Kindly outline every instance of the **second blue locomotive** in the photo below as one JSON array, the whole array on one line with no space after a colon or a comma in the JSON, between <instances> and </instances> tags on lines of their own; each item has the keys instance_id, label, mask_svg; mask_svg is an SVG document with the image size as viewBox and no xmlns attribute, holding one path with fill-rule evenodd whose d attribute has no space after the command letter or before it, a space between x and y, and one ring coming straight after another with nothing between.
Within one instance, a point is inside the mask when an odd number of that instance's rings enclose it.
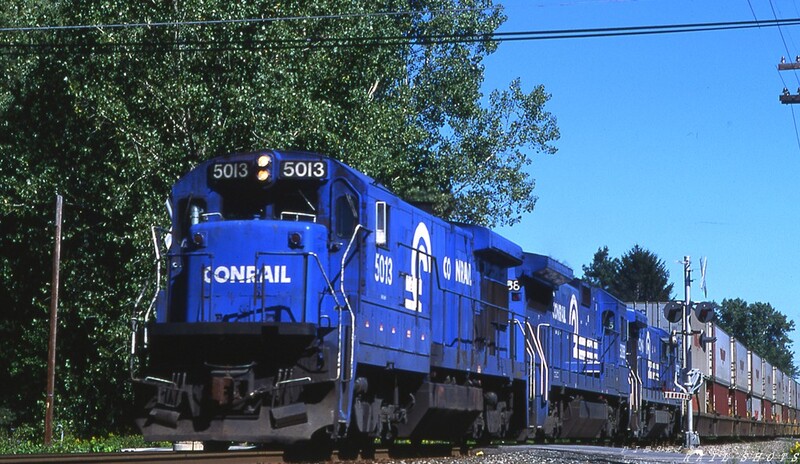
<instances>
[{"instance_id":1,"label":"second blue locomotive","mask_svg":"<svg viewBox=\"0 0 800 464\"><path fill-rule=\"evenodd\" d=\"M445 221L404 201L368 177L335 160L311 153L268 150L217 157L196 167L174 185L170 198L173 239L166 256L168 276L155 304L156 319L146 326L147 376L137 376L138 425L147 440L262 443L290 446L316 441L367 444L376 438L441 439L488 438L669 436L677 425L679 407L662 392L673 389L675 348L663 330L649 326L645 316L628 308L609 294L575 279L570 269L546 256L524 253L520 247L486 228Z\"/></svg>"}]
</instances>

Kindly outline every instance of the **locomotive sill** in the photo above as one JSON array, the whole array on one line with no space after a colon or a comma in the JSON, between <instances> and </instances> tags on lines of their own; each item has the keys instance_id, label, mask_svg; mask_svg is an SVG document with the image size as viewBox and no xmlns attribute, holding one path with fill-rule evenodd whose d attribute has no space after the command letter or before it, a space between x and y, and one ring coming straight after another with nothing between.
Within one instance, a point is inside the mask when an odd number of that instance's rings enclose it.
<instances>
[{"instance_id":1,"label":"locomotive sill","mask_svg":"<svg viewBox=\"0 0 800 464\"><path fill-rule=\"evenodd\" d=\"M177 384L172 381L151 376L147 376L143 378L138 377L130 378L129 381L133 383L138 384L149 386L156 388L164 387L179 388Z\"/></svg>"},{"instance_id":2,"label":"locomotive sill","mask_svg":"<svg viewBox=\"0 0 800 464\"><path fill-rule=\"evenodd\" d=\"M149 330L151 336L196 336L219 335L251 335L255 336L270 335L303 336L314 338L317 334L317 325L309 323L287 323L283 322L261 323L217 322L174 322L172 323L157 323L152 325Z\"/></svg>"}]
</instances>

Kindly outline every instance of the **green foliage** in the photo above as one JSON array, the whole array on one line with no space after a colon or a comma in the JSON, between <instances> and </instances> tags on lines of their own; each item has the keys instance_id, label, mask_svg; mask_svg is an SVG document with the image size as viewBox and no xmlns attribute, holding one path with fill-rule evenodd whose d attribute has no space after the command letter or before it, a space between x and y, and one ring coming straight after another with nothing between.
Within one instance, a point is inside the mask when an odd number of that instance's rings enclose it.
<instances>
[{"instance_id":1,"label":"green foliage","mask_svg":"<svg viewBox=\"0 0 800 464\"><path fill-rule=\"evenodd\" d=\"M16 415L11 409L4 407L0 407L0 431L6 430L11 428L12 424L16 423Z\"/></svg>"},{"instance_id":2,"label":"green foliage","mask_svg":"<svg viewBox=\"0 0 800 464\"><path fill-rule=\"evenodd\" d=\"M607 290L611 287L619 272L620 263L618 258L609 258L609 250L607 246L603 246L594 254L592 263L589 265L583 265L582 269L584 273L583 280L594 286L602 288Z\"/></svg>"},{"instance_id":3,"label":"green foliage","mask_svg":"<svg viewBox=\"0 0 800 464\"><path fill-rule=\"evenodd\" d=\"M619 274L613 292L624 301L665 301L671 298L673 284L669 283L669 273L663 260L659 259L654 253L642 248L637 244L620 258Z\"/></svg>"},{"instance_id":4,"label":"green foliage","mask_svg":"<svg viewBox=\"0 0 800 464\"><path fill-rule=\"evenodd\" d=\"M790 463L795 463L800 461L800 442L795 442L789 449L787 459L784 461Z\"/></svg>"},{"instance_id":5,"label":"green foliage","mask_svg":"<svg viewBox=\"0 0 800 464\"><path fill-rule=\"evenodd\" d=\"M124 449L139 448L146 448L158 446L169 446L165 444L156 444L145 442L141 435L134 435L124 436L112 434L104 436L92 436L85 439L77 437L59 427L55 430L51 446L45 446L43 442L43 427L37 427L30 425L24 425L17 428L12 432L7 434L0 433L0 455L52 453L108 453L119 452Z\"/></svg>"},{"instance_id":6,"label":"green foliage","mask_svg":"<svg viewBox=\"0 0 800 464\"><path fill-rule=\"evenodd\" d=\"M610 258L607 245L598 249L594 256L592 264L583 266L584 278L590 283L605 289L623 301L668 301L671 297L673 284L669 283L669 274L664 262L657 257L654 253L642 248L637 244L620 258Z\"/></svg>"},{"instance_id":7,"label":"green foliage","mask_svg":"<svg viewBox=\"0 0 800 464\"><path fill-rule=\"evenodd\" d=\"M793 377L797 376L800 372L793 362L793 353L791 348L793 341L789 335L795 328L794 321L788 320L786 316L775 309L768 303L757 302L750 304L740 298L723 300L717 311L717 322L721 328L741 342L750 350L759 354L774 366Z\"/></svg>"},{"instance_id":8,"label":"green foliage","mask_svg":"<svg viewBox=\"0 0 800 464\"><path fill-rule=\"evenodd\" d=\"M559 137L554 117L542 109L549 97L541 86L526 92L518 80L482 100L483 58L494 50L495 43L418 40L358 40L365 37L425 38L449 34L491 34L504 20L501 10L491 8L491 0L391 0L376 5L352 0L222 2L218 0L174 2L8 0L0 11L0 26L161 23L238 18L282 18L390 11L414 11L403 15L347 16L341 19L305 19L159 27L105 27L2 33L0 92L0 266L0 305L5 309L0 332L0 407L16 414L3 416L3 424L18 425L20 418L42 419L47 345L54 193L65 196L60 296L56 415L80 436L129 426L131 397L126 360L128 323L139 290L153 278L149 226L164 222L163 201L176 178L197 163L221 152L267 148L297 148L325 153L363 170L408 199L430 201L439 212L452 218L491 225L513 223L534 206L533 181L523 168L530 163L528 152L554 153L551 142Z\"/></svg>"}]
</instances>

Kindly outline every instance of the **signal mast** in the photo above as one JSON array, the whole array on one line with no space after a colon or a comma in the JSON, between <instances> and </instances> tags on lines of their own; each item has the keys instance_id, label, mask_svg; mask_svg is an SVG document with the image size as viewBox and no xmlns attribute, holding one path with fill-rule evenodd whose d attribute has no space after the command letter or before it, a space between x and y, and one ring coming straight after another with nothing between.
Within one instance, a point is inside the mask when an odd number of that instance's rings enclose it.
<instances>
[{"instance_id":1,"label":"signal mast","mask_svg":"<svg viewBox=\"0 0 800 464\"><path fill-rule=\"evenodd\" d=\"M670 301L664 308L664 314L667 320L672 323L682 322L682 329L679 333L682 337L682 363L681 376L684 382L683 384L676 382L677 386L683 391L674 397L683 400L686 404L684 409L687 413L684 448L688 450L696 448L700 443L699 434L694 430L693 419L693 404L691 400L692 396L696 394L703 385L705 380L701 371L691 367L691 355L692 343L690 337L701 334L701 343L708 343L715 339L702 336L702 332L691 330L690 318L693 310L697 322L706 323L714 321L716 305L710 302L691 302L691 256L685 256L683 261L684 271L685 296L684 301ZM705 275L705 261L700 268L704 281Z\"/></svg>"}]
</instances>

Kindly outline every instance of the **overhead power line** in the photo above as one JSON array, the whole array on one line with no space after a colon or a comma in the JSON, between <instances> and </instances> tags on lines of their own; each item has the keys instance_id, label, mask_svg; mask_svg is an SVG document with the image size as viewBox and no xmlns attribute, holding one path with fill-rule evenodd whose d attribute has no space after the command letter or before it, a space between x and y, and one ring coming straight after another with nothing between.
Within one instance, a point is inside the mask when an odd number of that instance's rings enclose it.
<instances>
[{"instance_id":1,"label":"overhead power line","mask_svg":"<svg viewBox=\"0 0 800 464\"><path fill-rule=\"evenodd\" d=\"M603 28L564 30L516 32L508 33L494 33L498 41L517 40L537 40L583 38L610 37L679 33L716 31L800 25L800 17L790 19L781 19L770 21L745 21L723 22L677 24L669 25L642 26Z\"/></svg>"},{"instance_id":2,"label":"overhead power line","mask_svg":"<svg viewBox=\"0 0 800 464\"><path fill-rule=\"evenodd\" d=\"M39 26L14 26L0 27L0 33L37 32L68 31L115 29L158 28L229 25L246 24L272 23L283 22L343 19L404 16L427 14L431 15L500 10L500 5L488 8L472 8L446 9L426 11L412 10L390 11L366 13L353 13L324 15L292 16L260 18L226 19L214 20L172 21L127 23L100 24L88 25L61 25Z\"/></svg>"},{"instance_id":3,"label":"overhead power line","mask_svg":"<svg viewBox=\"0 0 800 464\"><path fill-rule=\"evenodd\" d=\"M270 49L300 49L384 46L427 45L461 43L498 42L614 37L732 30L800 25L800 18L785 19L700 23L623 27L480 33L461 33L426 35L342 36L321 37L316 36L294 39L220 40L206 41L192 40L104 42L32 42L12 41L0 42L0 49L6 53L39 54L53 53L65 50L96 53L167 51L171 52L218 51L246 51ZM126 25L110 25L41 27L2 28L0 33L22 33L39 32L44 30L75 31L108 27L141 27L142 23ZM208 26L219 25L220 21L197 21L184 23L152 23L147 27L172 27L177 25L194 26ZM267 21L271 19L251 19L247 20L227 20L238 24ZM302 17L271 18L277 20L297 19ZM309 18L340 18L346 15ZM397 12L397 14L410 14L410 12Z\"/></svg>"}]
</instances>

